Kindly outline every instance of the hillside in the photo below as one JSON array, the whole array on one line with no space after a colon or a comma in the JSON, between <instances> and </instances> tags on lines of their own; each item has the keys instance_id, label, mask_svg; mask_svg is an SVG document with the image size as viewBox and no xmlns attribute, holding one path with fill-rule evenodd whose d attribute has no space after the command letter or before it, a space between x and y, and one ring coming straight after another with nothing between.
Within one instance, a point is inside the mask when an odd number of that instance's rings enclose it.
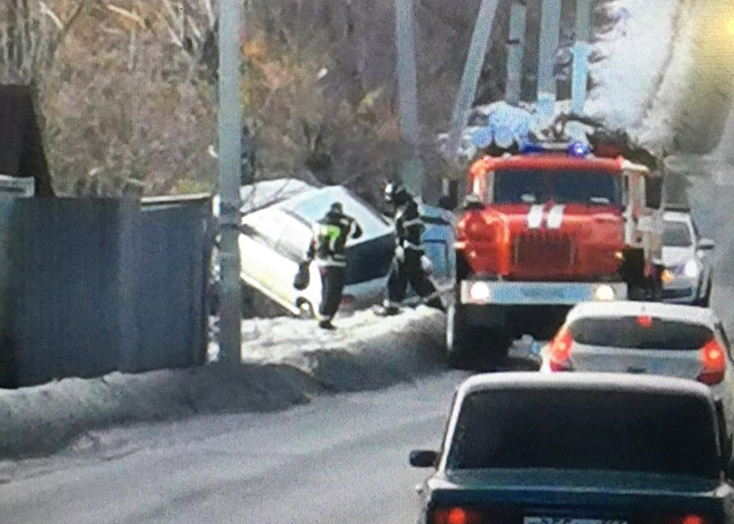
<instances>
[{"instance_id":1,"label":"hillside","mask_svg":"<svg viewBox=\"0 0 734 524\"><path fill-rule=\"evenodd\" d=\"M109 0L5 0L0 11L0 82L32 83L36 87L50 162L57 191L63 194L115 195L127 191L162 194L212 190L216 180L216 163L207 151L216 139L216 3L212 0L159 1ZM258 179L292 176L312 181L347 184L369 200L377 198L380 184L392 175L400 150L396 95L393 0L272 0L246 3L247 30L243 37L243 94L247 127L244 139L248 159ZM446 129L480 1L415 0L418 48L421 148L429 175L446 169L436 152L435 136ZM486 103L502 98L504 87L505 48L510 0L501 1L476 103ZM538 42L528 37L522 96L533 99ZM573 40L574 0L564 0L562 44L567 47ZM599 1L595 17L596 32L608 30L613 18L606 1ZM568 96L568 53L561 50L558 71L560 96ZM538 35L538 4L530 3L527 35Z\"/></svg>"}]
</instances>

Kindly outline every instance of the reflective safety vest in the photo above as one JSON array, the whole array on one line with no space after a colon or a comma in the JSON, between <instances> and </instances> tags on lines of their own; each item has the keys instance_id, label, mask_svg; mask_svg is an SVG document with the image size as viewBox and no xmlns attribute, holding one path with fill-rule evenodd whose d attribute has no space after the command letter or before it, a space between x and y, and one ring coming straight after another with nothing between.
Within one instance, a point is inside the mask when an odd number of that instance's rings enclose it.
<instances>
[{"instance_id":1,"label":"reflective safety vest","mask_svg":"<svg viewBox=\"0 0 734 524\"><path fill-rule=\"evenodd\" d=\"M362 235L361 227L348 215L330 213L313 225L313 239L307 257L310 260L316 259L317 264L321 266L336 266L345 267L347 259L346 254L346 243L350 236L356 238Z\"/></svg>"}]
</instances>

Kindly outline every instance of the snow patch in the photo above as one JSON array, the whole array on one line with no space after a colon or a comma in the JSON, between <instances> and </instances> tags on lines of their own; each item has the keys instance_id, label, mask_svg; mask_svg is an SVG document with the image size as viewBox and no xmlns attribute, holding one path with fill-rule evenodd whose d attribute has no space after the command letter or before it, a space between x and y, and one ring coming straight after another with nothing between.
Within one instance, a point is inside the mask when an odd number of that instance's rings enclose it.
<instances>
[{"instance_id":1,"label":"snow patch","mask_svg":"<svg viewBox=\"0 0 734 524\"><path fill-rule=\"evenodd\" d=\"M177 419L199 413L254 412L279 410L308 402L315 396L325 393L377 389L439 370L443 367L444 316L436 311L422 307L391 318L381 318L368 311L337 321L340 329L333 333L320 331L313 322L287 318L244 322L243 364L235 370L216 365L186 370L166 370L137 375L112 374L98 379L66 379L36 387L0 391L0 458L16 458L53 453L71 444L81 449L93 449L98 445L93 430L126 423Z\"/></svg>"},{"instance_id":2,"label":"snow patch","mask_svg":"<svg viewBox=\"0 0 734 524\"><path fill-rule=\"evenodd\" d=\"M590 116L602 120L608 127L632 130L643 118L650 102L657 91L670 58L676 34L676 22L681 2L670 0L618 0L605 5L605 9L617 22L612 30L600 36L600 40L593 45L593 53L604 58L598 62L590 65L590 73L595 83L585 107L585 112Z\"/></svg>"},{"instance_id":3,"label":"snow patch","mask_svg":"<svg viewBox=\"0 0 734 524\"><path fill-rule=\"evenodd\" d=\"M502 101L474 107L469 121L474 123L464 129L459 146L458 157L469 161L476 156L480 148L475 142L476 133L485 133L489 141L483 148L494 143L500 147L509 147L514 142L521 144L528 140L529 132L539 136L541 130L538 124L538 116L534 104L521 102L519 108ZM571 100L556 101L554 112L554 116L570 113L571 109ZM449 133L438 135L439 149L445 156Z\"/></svg>"},{"instance_id":4,"label":"snow patch","mask_svg":"<svg viewBox=\"0 0 734 524\"><path fill-rule=\"evenodd\" d=\"M672 54L660 85L639 128L635 134L639 144L661 155L664 147L672 142L676 129L676 112L670 109L684 106L688 95L687 90L681 88L681 82L695 66L694 46L699 26L699 18L696 12L697 2L684 0L678 17L679 25L675 32Z\"/></svg>"}]
</instances>

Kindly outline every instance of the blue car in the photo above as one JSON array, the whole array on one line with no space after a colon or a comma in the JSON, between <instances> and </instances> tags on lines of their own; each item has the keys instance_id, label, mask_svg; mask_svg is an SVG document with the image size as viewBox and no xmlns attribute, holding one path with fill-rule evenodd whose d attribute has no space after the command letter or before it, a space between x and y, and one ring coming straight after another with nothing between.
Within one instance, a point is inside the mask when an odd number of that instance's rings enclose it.
<instances>
[{"instance_id":1,"label":"blue car","mask_svg":"<svg viewBox=\"0 0 734 524\"><path fill-rule=\"evenodd\" d=\"M733 519L734 491L728 481L730 472L723 417L708 388L692 381L663 377L602 374L544 375L515 373L473 376L461 385L455 397L441 451L412 451L410 461L413 466L437 468L434 474L418 487L421 499L419 522L429 524L723 524Z\"/></svg>"}]
</instances>

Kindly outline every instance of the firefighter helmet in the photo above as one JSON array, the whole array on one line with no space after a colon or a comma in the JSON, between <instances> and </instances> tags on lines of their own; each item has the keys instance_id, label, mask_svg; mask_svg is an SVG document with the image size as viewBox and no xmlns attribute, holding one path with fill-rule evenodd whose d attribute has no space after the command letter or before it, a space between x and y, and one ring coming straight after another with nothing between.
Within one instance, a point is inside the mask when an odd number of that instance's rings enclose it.
<instances>
[{"instance_id":1,"label":"firefighter helmet","mask_svg":"<svg viewBox=\"0 0 734 524\"><path fill-rule=\"evenodd\" d=\"M399 206L407 202L411 197L405 186L400 183L388 183L385 190L384 196L387 203Z\"/></svg>"}]
</instances>

